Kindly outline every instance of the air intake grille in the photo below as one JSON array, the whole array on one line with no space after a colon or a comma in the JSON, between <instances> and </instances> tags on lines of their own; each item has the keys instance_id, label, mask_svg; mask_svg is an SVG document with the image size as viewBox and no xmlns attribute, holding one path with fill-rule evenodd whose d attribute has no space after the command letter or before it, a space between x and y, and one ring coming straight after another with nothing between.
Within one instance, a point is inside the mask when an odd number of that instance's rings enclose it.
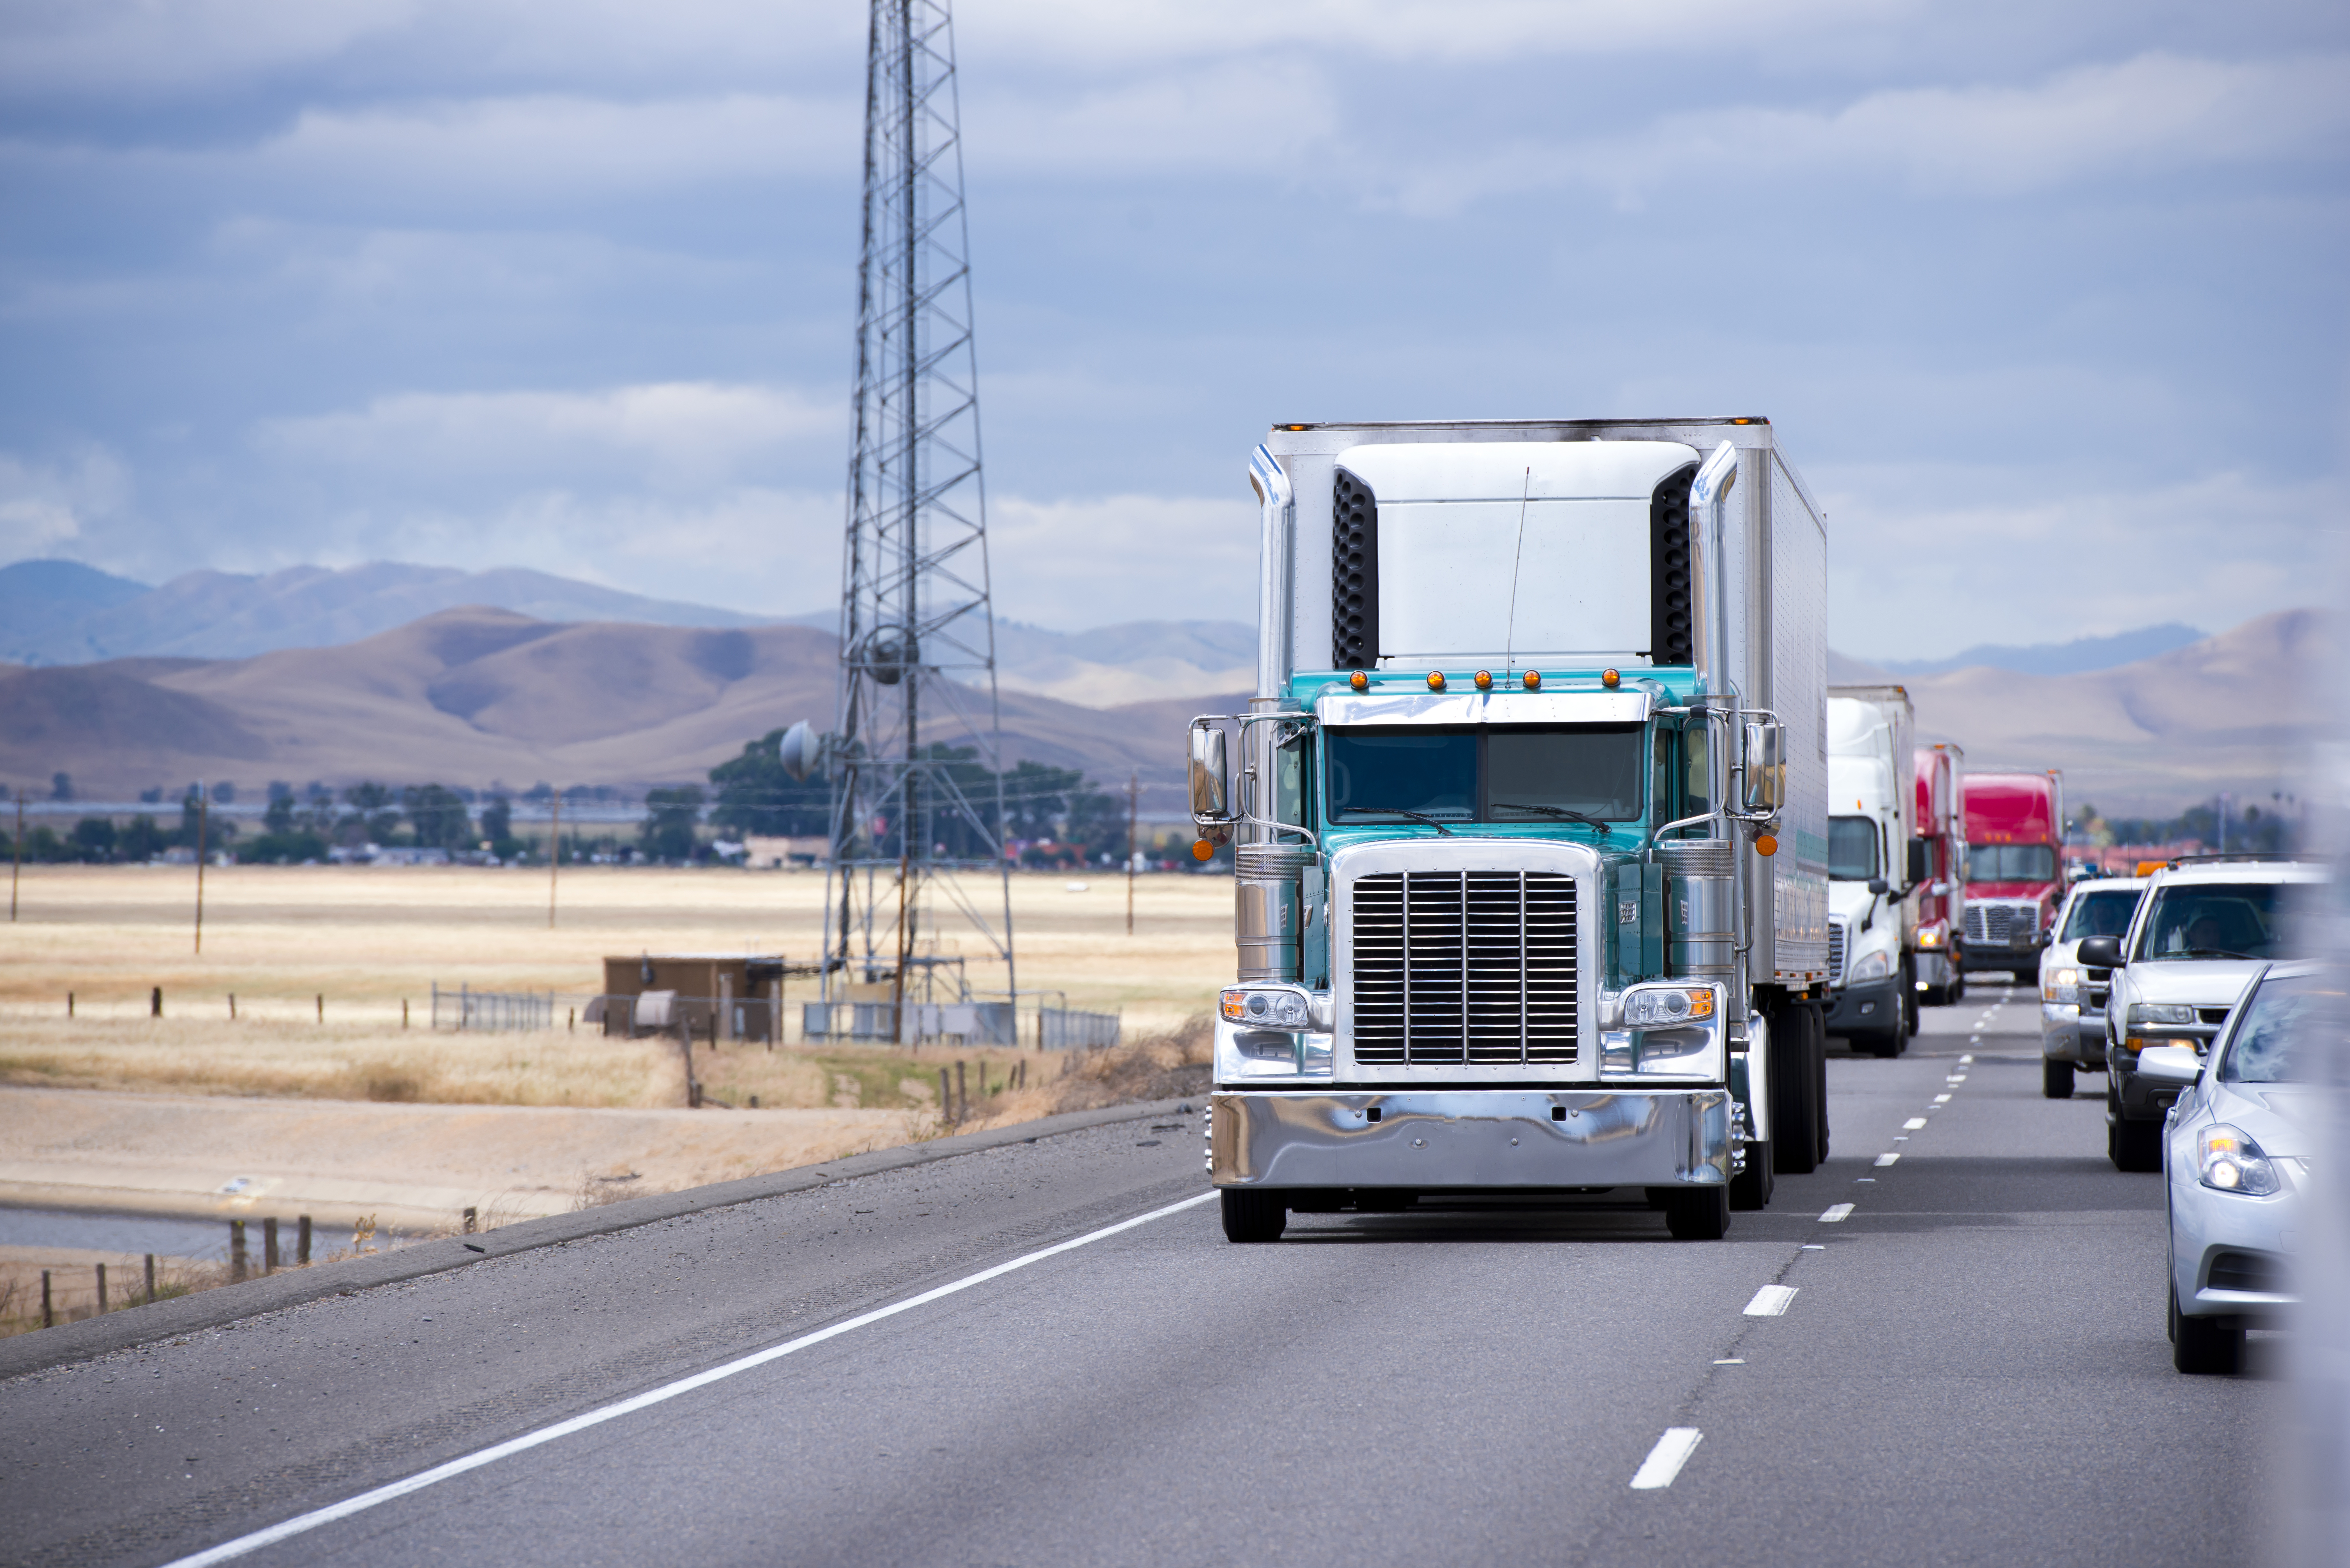
<instances>
[{"instance_id":1,"label":"air intake grille","mask_svg":"<svg viewBox=\"0 0 2350 1568\"><path fill-rule=\"evenodd\" d=\"M1995 903L1977 903L1969 905L1966 913L1966 931L1970 940L1997 945L2008 945L2016 930L2017 912L2012 906Z\"/></svg>"},{"instance_id":2,"label":"air intake grille","mask_svg":"<svg viewBox=\"0 0 2350 1568\"><path fill-rule=\"evenodd\" d=\"M1832 983L1841 986L1844 982L1847 940L1847 922L1834 919L1829 926L1829 949L1828 964Z\"/></svg>"},{"instance_id":3,"label":"air intake grille","mask_svg":"<svg viewBox=\"0 0 2350 1568\"><path fill-rule=\"evenodd\" d=\"M2210 1289L2257 1293L2282 1293L2287 1289L2276 1259L2269 1255L2244 1251L2230 1251L2218 1253L2211 1262L2208 1282Z\"/></svg>"},{"instance_id":4,"label":"air intake grille","mask_svg":"<svg viewBox=\"0 0 2350 1568\"><path fill-rule=\"evenodd\" d=\"M1508 871L1383 873L1361 877L1352 884L1353 1037L1356 1061L1367 1064L1571 1063L1577 1056L1576 888L1565 874Z\"/></svg>"},{"instance_id":5,"label":"air intake grille","mask_svg":"<svg viewBox=\"0 0 2350 1568\"><path fill-rule=\"evenodd\" d=\"M1333 502L1332 585L1332 660L1334 669L1369 669L1378 658L1377 502L1369 488L1342 470L1336 474Z\"/></svg>"},{"instance_id":6,"label":"air intake grille","mask_svg":"<svg viewBox=\"0 0 2350 1568\"><path fill-rule=\"evenodd\" d=\"M1669 475L1656 486L1651 500L1651 660L1658 665L1687 665L1693 662L1689 502L1696 470L1694 463Z\"/></svg>"}]
</instances>

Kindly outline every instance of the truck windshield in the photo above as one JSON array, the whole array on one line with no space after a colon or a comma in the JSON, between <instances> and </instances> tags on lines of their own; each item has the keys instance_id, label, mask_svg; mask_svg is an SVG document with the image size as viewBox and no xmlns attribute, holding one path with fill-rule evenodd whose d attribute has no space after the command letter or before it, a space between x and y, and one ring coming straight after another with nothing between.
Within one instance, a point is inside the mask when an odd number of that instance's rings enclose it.
<instances>
[{"instance_id":1,"label":"truck windshield","mask_svg":"<svg viewBox=\"0 0 2350 1568\"><path fill-rule=\"evenodd\" d=\"M1834 816L1829 822L1829 873L1832 879L1866 881L1880 877L1879 836L1876 822L1864 816Z\"/></svg>"},{"instance_id":2,"label":"truck windshield","mask_svg":"<svg viewBox=\"0 0 2350 1568\"><path fill-rule=\"evenodd\" d=\"M1329 820L1335 824L1427 817L1437 821L1539 822L1629 821L1639 816L1644 745L1640 726L1462 728L1413 727L1333 727L1325 730Z\"/></svg>"},{"instance_id":3,"label":"truck windshield","mask_svg":"<svg viewBox=\"0 0 2350 1568\"><path fill-rule=\"evenodd\" d=\"M2187 883L2156 889L2145 918L2132 961L2240 958L2263 959L2285 956L2279 919L2285 887L2276 883Z\"/></svg>"},{"instance_id":4,"label":"truck windshield","mask_svg":"<svg viewBox=\"0 0 2350 1568\"><path fill-rule=\"evenodd\" d=\"M2073 941L2094 936L2125 937L2144 889L2134 888L2081 894L2077 898L2057 940Z\"/></svg>"},{"instance_id":5,"label":"truck windshield","mask_svg":"<svg viewBox=\"0 0 2350 1568\"><path fill-rule=\"evenodd\" d=\"M1969 882L2048 882L2055 880L2055 857L2052 846L2025 844L1970 845L1966 877Z\"/></svg>"}]
</instances>

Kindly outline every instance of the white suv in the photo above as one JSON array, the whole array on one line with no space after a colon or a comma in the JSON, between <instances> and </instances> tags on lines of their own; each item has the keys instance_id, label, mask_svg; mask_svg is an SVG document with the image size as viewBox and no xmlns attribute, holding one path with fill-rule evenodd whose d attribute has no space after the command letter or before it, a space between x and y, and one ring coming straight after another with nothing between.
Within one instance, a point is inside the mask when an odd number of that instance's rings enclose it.
<instances>
[{"instance_id":1,"label":"white suv","mask_svg":"<svg viewBox=\"0 0 2350 1568\"><path fill-rule=\"evenodd\" d=\"M2213 855L2176 860L2151 876L2126 938L2085 938L2075 954L2084 968L2112 968L2106 1022L2108 1155L2120 1170L2160 1170L2163 1121L2179 1088L2141 1079L2136 1070L2140 1051L2159 1045L2185 1045L2205 1052L2248 985L2269 962L2295 956L2285 926L2297 888L2325 881L2325 872L2314 864Z\"/></svg>"}]
</instances>

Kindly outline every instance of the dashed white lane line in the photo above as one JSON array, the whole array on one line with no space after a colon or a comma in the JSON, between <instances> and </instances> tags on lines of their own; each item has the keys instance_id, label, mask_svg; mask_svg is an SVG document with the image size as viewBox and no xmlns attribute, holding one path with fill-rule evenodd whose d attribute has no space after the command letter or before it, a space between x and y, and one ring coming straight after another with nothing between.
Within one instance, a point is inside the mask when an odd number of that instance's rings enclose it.
<instances>
[{"instance_id":1,"label":"dashed white lane line","mask_svg":"<svg viewBox=\"0 0 2350 1568\"><path fill-rule=\"evenodd\" d=\"M172 1563L166 1568L198 1568L235 1558L558 1438L723 1380L852 1331L963 1291L1035 1263L1206 1203L1217 1195L1209 1191L1014 1258L912 1296L691 1376L479 1450L401 1480L293 1518Z\"/></svg>"},{"instance_id":2,"label":"dashed white lane line","mask_svg":"<svg viewBox=\"0 0 2350 1568\"><path fill-rule=\"evenodd\" d=\"M1927 1127L1928 1123L1926 1118L1922 1116L1908 1118L1903 1125L1905 1131L1911 1131L1922 1129Z\"/></svg>"},{"instance_id":3,"label":"dashed white lane line","mask_svg":"<svg viewBox=\"0 0 2350 1568\"><path fill-rule=\"evenodd\" d=\"M1962 1054L1959 1060L1961 1064L1970 1064L1974 1059L1973 1054Z\"/></svg>"},{"instance_id":4,"label":"dashed white lane line","mask_svg":"<svg viewBox=\"0 0 2350 1568\"><path fill-rule=\"evenodd\" d=\"M1946 1076L1946 1084L1956 1085L1963 1084L1967 1078L1967 1074L1959 1074Z\"/></svg>"},{"instance_id":5,"label":"dashed white lane line","mask_svg":"<svg viewBox=\"0 0 2350 1568\"><path fill-rule=\"evenodd\" d=\"M1947 1092L1934 1096L1934 1104L1939 1105L1945 1104L1950 1101L1952 1096Z\"/></svg>"},{"instance_id":6,"label":"dashed white lane line","mask_svg":"<svg viewBox=\"0 0 2350 1568\"><path fill-rule=\"evenodd\" d=\"M1820 1222L1828 1223L1841 1222L1849 1217L1856 1206L1848 1201L1833 1205L1819 1216Z\"/></svg>"},{"instance_id":7,"label":"dashed white lane line","mask_svg":"<svg viewBox=\"0 0 2350 1568\"><path fill-rule=\"evenodd\" d=\"M1629 1483L1633 1490L1656 1490L1669 1488L1702 1438L1700 1429L1693 1428L1671 1428L1665 1431L1638 1469Z\"/></svg>"},{"instance_id":8,"label":"dashed white lane line","mask_svg":"<svg viewBox=\"0 0 2350 1568\"><path fill-rule=\"evenodd\" d=\"M1797 1287L1772 1284L1760 1287L1743 1310L1744 1315L1761 1317L1784 1315L1797 1293Z\"/></svg>"},{"instance_id":9,"label":"dashed white lane line","mask_svg":"<svg viewBox=\"0 0 2350 1568\"><path fill-rule=\"evenodd\" d=\"M1886 1152L1877 1156L1874 1163L1878 1168L1889 1167L1896 1164L1901 1157L1900 1152Z\"/></svg>"}]
</instances>

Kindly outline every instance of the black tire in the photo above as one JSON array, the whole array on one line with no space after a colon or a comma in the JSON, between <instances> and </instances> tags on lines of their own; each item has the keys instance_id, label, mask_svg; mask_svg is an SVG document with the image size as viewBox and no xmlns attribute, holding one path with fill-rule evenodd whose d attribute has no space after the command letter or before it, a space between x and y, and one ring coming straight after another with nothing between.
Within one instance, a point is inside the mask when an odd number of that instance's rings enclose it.
<instances>
[{"instance_id":1,"label":"black tire","mask_svg":"<svg viewBox=\"0 0 2350 1568\"><path fill-rule=\"evenodd\" d=\"M1731 1208L1734 1210L1757 1211L1767 1208L1774 1188L1772 1147L1768 1140L1747 1144L1745 1170L1731 1179L1729 1188Z\"/></svg>"},{"instance_id":2,"label":"black tire","mask_svg":"<svg viewBox=\"0 0 2350 1568\"><path fill-rule=\"evenodd\" d=\"M1285 1228L1287 1210L1279 1194L1243 1189L1225 1189L1220 1194L1222 1229L1230 1243L1270 1242L1278 1240Z\"/></svg>"},{"instance_id":3,"label":"black tire","mask_svg":"<svg viewBox=\"0 0 2350 1568\"><path fill-rule=\"evenodd\" d=\"M1919 1033L1921 1007L1915 977L1914 964L1905 959L1901 973L1902 1025L1895 1054L1898 1054L1906 1049L1908 1041Z\"/></svg>"},{"instance_id":4,"label":"black tire","mask_svg":"<svg viewBox=\"0 0 2350 1568\"><path fill-rule=\"evenodd\" d=\"M1905 1037L1898 1027L1879 1033L1856 1034L1850 1037L1850 1043L1855 1049L1881 1059L1891 1059L1898 1054Z\"/></svg>"},{"instance_id":5,"label":"black tire","mask_svg":"<svg viewBox=\"0 0 2350 1568\"><path fill-rule=\"evenodd\" d=\"M2116 1115L2108 1119L2108 1157L2117 1169L2128 1172L2159 1172L2162 1168L2161 1137L2163 1122L2151 1120L2137 1120Z\"/></svg>"},{"instance_id":6,"label":"black tire","mask_svg":"<svg viewBox=\"0 0 2350 1568\"><path fill-rule=\"evenodd\" d=\"M2174 1281L2170 1288L2168 1309L2175 1369L2188 1375L2233 1375L2241 1370L2246 1334L2242 1327L2210 1318L2189 1317L2179 1313Z\"/></svg>"},{"instance_id":7,"label":"black tire","mask_svg":"<svg viewBox=\"0 0 2350 1568\"><path fill-rule=\"evenodd\" d=\"M2074 1095L2075 1068L2073 1063L2054 1058L2043 1058L2043 1097L2052 1100L2070 1099Z\"/></svg>"},{"instance_id":8,"label":"black tire","mask_svg":"<svg viewBox=\"0 0 2350 1568\"><path fill-rule=\"evenodd\" d=\"M1955 1005L1964 1001L1966 991L1964 972L1954 968L1954 976L1952 983L1946 993L1946 1003L1951 1005Z\"/></svg>"},{"instance_id":9,"label":"black tire","mask_svg":"<svg viewBox=\"0 0 2350 1568\"><path fill-rule=\"evenodd\" d=\"M1730 1227L1731 1203L1730 1190L1724 1186L1666 1189L1665 1212L1669 1233L1678 1241L1711 1241L1722 1239Z\"/></svg>"},{"instance_id":10,"label":"black tire","mask_svg":"<svg viewBox=\"0 0 2350 1568\"><path fill-rule=\"evenodd\" d=\"M1825 1048L1826 1035L1824 1010L1815 1004L1806 1004L1798 1010L1805 1018L1812 1042L1812 1056L1814 1064L1814 1123L1817 1132L1817 1160L1823 1163L1828 1158L1831 1147L1828 1111L1827 1073Z\"/></svg>"},{"instance_id":11,"label":"black tire","mask_svg":"<svg viewBox=\"0 0 2350 1568\"><path fill-rule=\"evenodd\" d=\"M1801 1015L1808 1010L1786 1005L1767 1015L1773 1169L1781 1174L1807 1174L1817 1168L1819 1131L1814 1116L1810 1035Z\"/></svg>"}]
</instances>

